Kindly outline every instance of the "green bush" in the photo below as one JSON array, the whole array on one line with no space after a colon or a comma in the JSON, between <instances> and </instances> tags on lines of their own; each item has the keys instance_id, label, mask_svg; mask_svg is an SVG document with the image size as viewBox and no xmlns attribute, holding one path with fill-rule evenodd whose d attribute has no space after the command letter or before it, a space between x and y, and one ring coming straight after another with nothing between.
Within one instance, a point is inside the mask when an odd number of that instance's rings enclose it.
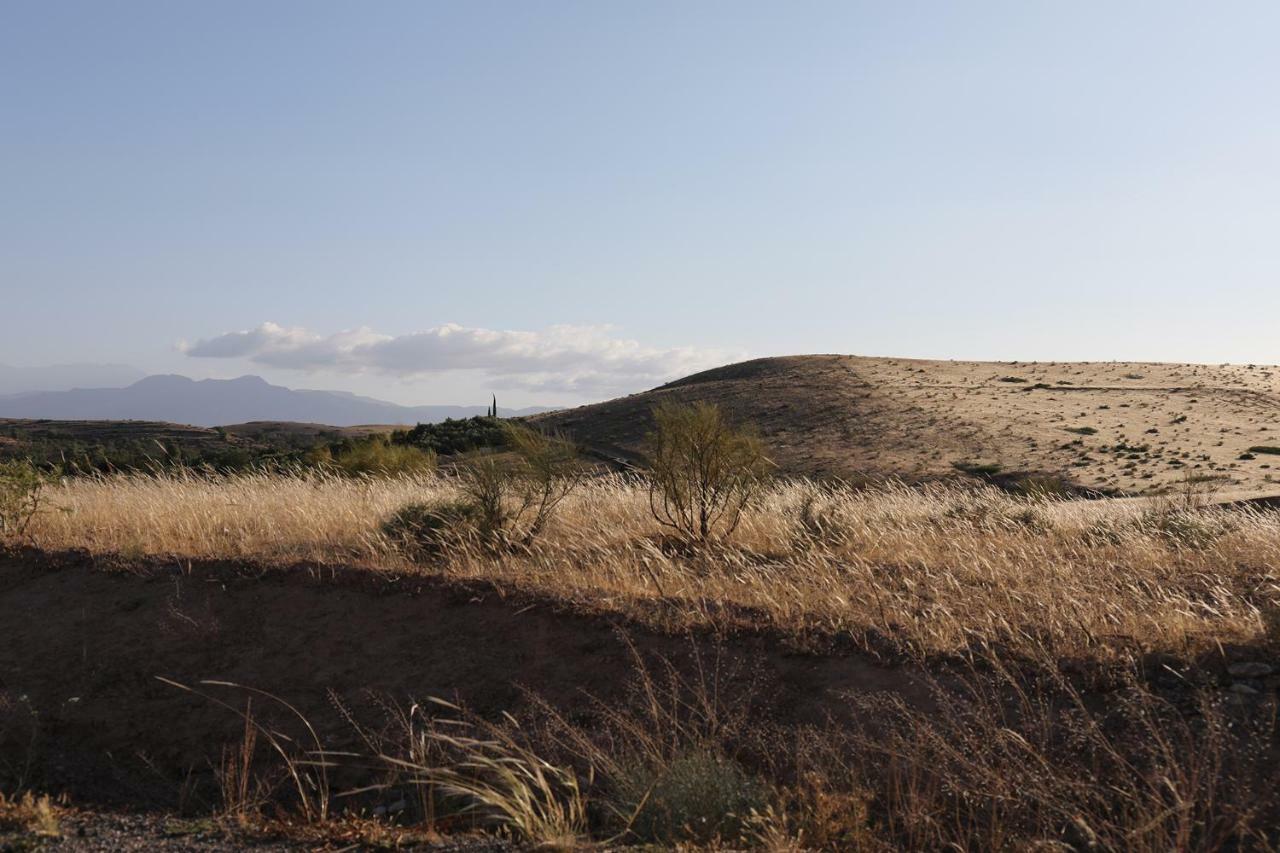
<instances>
[{"instance_id":1,"label":"green bush","mask_svg":"<svg viewBox=\"0 0 1280 853\"><path fill-rule=\"evenodd\" d=\"M770 463L758 438L754 434L730 426L717 406L705 403L686 405L663 403L652 411L657 427L647 438L650 509L655 519L687 540L705 541L717 535L729 536L735 530L746 504L757 491Z\"/></svg>"},{"instance_id":2,"label":"green bush","mask_svg":"<svg viewBox=\"0 0 1280 853\"><path fill-rule=\"evenodd\" d=\"M502 420L491 416L476 416L468 419L447 419L443 422L431 424L420 424L407 432L396 436L396 442L423 449L439 454L458 454L485 448L502 448L508 445L509 434Z\"/></svg>"},{"instance_id":3,"label":"green bush","mask_svg":"<svg viewBox=\"0 0 1280 853\"><path fill-rule=\"evenodd\" d=\"M11 543L19 541L26 535L30 522L39 511L46 477L27 460L0 461L0 543Z\"/></svg>"},{"instance_id":4,"label":"green bush","mask_svg":"<svg viewBox=\"0 0 1280 853\"><path fill-rule=\"evenodd\" d=\"M735 762L709 751L697 750L681 754L661 767L648 764L623 768L613 781L616 811L625 818L634 817L629 831L640 841L668 845L680 842L708 843L719 839L738 840L748 815L768 808L771 792L767 785L749 774Z\"/></svg>"},{"instance_id":5,"label":"green bush","mask_svg":"<svg viewBox=\"0 0 1280 853\"><path fill-rule=\"evenodd\" d=\"M1249 448L1249 452L1257 454L1280 455L1280 447L1272 446L1254 446Z\"/></svg>"},{"instance_id":6,"label":"green bush","mask_svg":"<svg viewBox=\"0 0 1280 853\"><path fill-rule=\"evenodd\" d=\"M373 436L368 438L340 443L333 448L322 448L312 453L311 460L330 465L343 473L351 475L384 475L426 473L436 469L436 457L434 453L416 447L391 443L385 436Z\"/></svg>"},{"instance_id":7,"label":"green bush","mask_svg":"<svg viewBox=\"0 0 1280 853\"><path fill-rule=\"evenodd\" d=\"M478 513L475 506L466 500L454 500L429 503L415 503L404 506L382 525L381 531L412 559L420 559L438 555L448 546L449 542L464 536L476 526Z\"/></svg>"}]
</instances>

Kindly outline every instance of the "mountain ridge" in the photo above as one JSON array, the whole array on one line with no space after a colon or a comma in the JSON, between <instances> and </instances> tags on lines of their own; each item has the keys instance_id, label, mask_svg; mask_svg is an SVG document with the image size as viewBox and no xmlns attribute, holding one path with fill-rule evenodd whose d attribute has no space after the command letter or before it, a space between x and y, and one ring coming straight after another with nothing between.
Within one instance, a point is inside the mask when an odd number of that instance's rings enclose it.
<instances>
[{"instance_id":1,"label":"mountain ridge","mask_svg":"<svg viewBox=\"0 0 1280 853\"><path fill-rule=\"evenodd\" d=\"M27 392L0 397L0 418L62 420L127 420L162 422L206 427L249 422L298 422L343 427L371 424L410 424L436 422L449 418L463 418L486 413L488 406L440 405L406 406L348 393L306 389L292 389L272 384L257 376L249 375L228 379L195 379L177 374L154 374L120 388L80 388L61 391ZM520 416L550 411L545 407L498 410L505 416Z\"/></svg>"}]
</instances>

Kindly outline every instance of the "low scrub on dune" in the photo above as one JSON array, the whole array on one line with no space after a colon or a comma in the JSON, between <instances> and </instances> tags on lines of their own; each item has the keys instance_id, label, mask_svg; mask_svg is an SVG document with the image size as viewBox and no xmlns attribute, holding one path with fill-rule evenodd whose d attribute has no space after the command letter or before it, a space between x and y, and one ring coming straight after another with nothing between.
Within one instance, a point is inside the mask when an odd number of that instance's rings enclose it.
<instances>
[{"instance_id":1,"label":"low scrub on dune","mask_svg":"<svg viewBox=\"0 0 1280 853\"><path fill-rule=\"evenodd\" d=\"M287 474L206 475L187 472L71 479L45 490L47 510L34 517L27 532L39 547L109 554L340 564L492 581L640 619L667 630L745 622L802 637L842 636L881 650L887 642L903 654L959 653L982 644L1052 649L1063 655L1102 657L1152 650L1189 654L1221 644L1263 640L1280 607L1280 516L1258 511L1127 501L1084 501L1013 495L988 488L886 486L861 490L796 481L774 483L752 494L732 535L712 548L669 549L645 484L621 477L594 478L562 492L559 477L514 486L501 479L493 510L505 514L525 506L516 548L495 549L480 535L453 535L478 522L475 485L459 473L354 477L312 471ZM544 499L555 511L538 515Z\"/></svg>"}]
</instances>

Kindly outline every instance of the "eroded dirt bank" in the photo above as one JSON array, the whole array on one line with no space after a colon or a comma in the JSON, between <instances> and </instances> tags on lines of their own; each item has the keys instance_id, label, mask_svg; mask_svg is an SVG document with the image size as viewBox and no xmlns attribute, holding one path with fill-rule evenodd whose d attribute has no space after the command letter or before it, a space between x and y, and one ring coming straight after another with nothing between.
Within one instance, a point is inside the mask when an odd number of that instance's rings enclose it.
<instances>
[{"instance_id":1,"label":"eroded dirt bank","mask_svg":"<svg viewBox=\"0 0 1280 853\"><path fill-rule=\"evenodd\" d=\"M157 676L188 684L211 678L267 690L294 704L313 722L329 750L359 747L355 731L334 706L333 695L357 710L379 706L372 696L402 703L433 696L461 702L482 715L522 711L530 689L561 708L586 710L588 695L607 701L620 700L635 670L631 644L645 656L670 658L684 671L715 668L723 693L759 696L779 723L817 722L847 713L849 691L894 690L922 702L926 691L901 669L886 669L853 654L812 655L790 652L770 636L740 633L727 640L663 636L492 587L453 584L429 578L383 577L367 572L166 563L110 568L85 558L28 553L0 558L0 693L5 705L0 724L4 761L0 773L26 774L30 783L92 801L174 806L187 777L208 776L224 745L237 741L244 725L234 712L157 680ZM217 695L239 703L234 691Z\"/></svg>"}]
</instances>

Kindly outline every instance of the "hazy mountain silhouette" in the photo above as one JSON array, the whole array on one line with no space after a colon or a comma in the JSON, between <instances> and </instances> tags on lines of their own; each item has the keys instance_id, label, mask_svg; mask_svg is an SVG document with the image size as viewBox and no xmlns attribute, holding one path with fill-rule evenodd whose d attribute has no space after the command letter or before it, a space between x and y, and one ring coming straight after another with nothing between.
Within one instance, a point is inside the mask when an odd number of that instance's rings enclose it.
<instances>
[{"instance_id":1,"label":"hazy mountain silhouette","mask_svg":"<svg viewBox=\"0 0 1280 853\"><path fill-rule=\"evenodd\" d=\"M70 363L57 365L22 367L0 364L0 395L35 392L60 391L82 388L117 388L142 379L146 374L142 371L129 365L84 363Z\"/></svg>"},{"instance_id":2,"label":"hazy mountain silhouette","mask_svg":"<svg viewBox=\"0 0 1280 853\"><path fill-rule=\"evenodd\" d=\"M228 380L195 380L179 375L153 375L122 388L99 388L17 394L0 397L0 417L69 420L146 420L205 426L225 425L250 421L296 421L341 426L364 424L411 424L484 414L487 406L434 405L410 407L343 392L290 389L273 385L254 375ZM535 407L517 410L499 410L505 416L545 412L547 408Z\"/></svg>"}]
</instances>

